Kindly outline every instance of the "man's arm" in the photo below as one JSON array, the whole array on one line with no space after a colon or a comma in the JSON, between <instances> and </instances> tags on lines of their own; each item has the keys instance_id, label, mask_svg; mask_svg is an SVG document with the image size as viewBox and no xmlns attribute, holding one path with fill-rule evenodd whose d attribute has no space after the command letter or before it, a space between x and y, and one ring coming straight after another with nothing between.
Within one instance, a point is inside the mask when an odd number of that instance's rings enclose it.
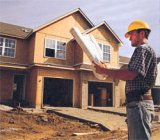
<instances>
[{"instance_id":1,"label":"man's arm","mask_svg":"<svg viewBox=\"0 0 160 140\"><path fill-rule=\"evenodd\" d=\"M104 73L110 77L114 78L115 79L124 80L122 81L131 80L135 79L138 74L137 72L127 70L123 70L119 69L119 70L106 69L105 68Z\"/></svg>"},{"instance_id":2,"label":"man's arm","mask_svg":"<svg viewBox=\"0 0 160 140\"><path fill-rule=\"evenodd\" d=\"M103 64L101 65L99 65L93 62L95 68L97 73L107 75L110 77L112 77L112 78L126 81L127 80L131 80L135 79L138 74L137 72L126 70L128 69L117 69L119 70L115 69L111 69L105 68Z\"/></svg>"}]
</instances>

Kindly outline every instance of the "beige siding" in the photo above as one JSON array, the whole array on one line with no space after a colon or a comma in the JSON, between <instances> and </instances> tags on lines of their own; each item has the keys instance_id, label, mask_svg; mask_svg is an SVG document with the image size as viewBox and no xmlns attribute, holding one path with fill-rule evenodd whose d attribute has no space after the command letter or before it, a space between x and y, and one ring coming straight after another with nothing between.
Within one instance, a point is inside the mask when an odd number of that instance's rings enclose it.
<instances>
[{"instance_id":1,"label":"beige siding","mask_svg":"<svg viewBox=\"0 0 160 140\"><path fill-rule=\"evenodd\" d=\"M71 28L75 26L79 28L83 32L85 29L90 28L86 21L84 20L82 20L82 16L80 14L76 13L76 14L71 15L54 23L47 27L40 30L36 33L35 46L34 62L37 63L51 63L62 64L64 65L69 64L69 65L73 64L73 61L70 60L73 60L74 48L73 48L74 46L71 48L69 44L71 42L69 42L73 37L70 32ZM67 44L67 56L66 60L63 60L54 58L44 57L44 50L45 50L44 46L45 42L45 38L47 38L54 39L59 41L66 42Z\"/></svg>"},{"instance_id":2,"label":"beige siding","mask_svg":"<svg viewBox=\"0 0 160 140\"><path fill-rule=\"evenodd\" d=\"M98 43L102 43L106 45L111 46L110 50L111 52L111 60L109 64L113 67L118 67L119 53L119 51L118 42L116 42L114 37L109 30L106 30L106 27L102 26L96 29L89 34L92 34L94 36Z\"/></svg>"},{"instance_id":3,"label":"beige siding","mask_svg":"<svg viewBox=\"0 0 160 140\"><path fill-rule=\"evenodd\" d=\"M12 89L13 85L12 87L13 83L13 73L12 73L9 71L4 70L0 70L0 102L7 102L7 101L12 99Z\"/></svg>"},{"instance_id":4,"label":"beige siding","mask_svg":"<svg viewBox=\"0 0 160 140\"><path fill-rule=\"evenodd\" d=\"M15 54L15 58L0 56L1 61L6 62L21 64L27 64L28 62L28 46L27 48L28 43L27 40L18 39L10 37L6 37L6 38L15 39L16 41L16 47Z\"/></svg>"},{"instance_id":5,"label":"beige siding","mask_svg":"<svg viewBox=\"0 0 160 140\"><path fill-rule=\"evenodd\" d=\"M29 73L28 73L26 81L27 81L26 84L26 93L25 97L27 101L29 101L30 106L35 107L36 107L36 96L37 92L36 94L37 88L37 72L38 72L37 68L32 68L34 69L30 69Z\"/></svg>"},{"instance_id":6,"label":"beige siding","mask_svg":"<svg viewBox=\"0 0 160 140\"><path fill-rule=\"evenodd\" d=\"M28 47L28 53L27 58L28 56L28 62L29 64L33 64L34 60L34 55L35 49L34 45L35 47L35 35L32 35L28 40L28 44L27 49Z\"/></svg>"}]
</instances>

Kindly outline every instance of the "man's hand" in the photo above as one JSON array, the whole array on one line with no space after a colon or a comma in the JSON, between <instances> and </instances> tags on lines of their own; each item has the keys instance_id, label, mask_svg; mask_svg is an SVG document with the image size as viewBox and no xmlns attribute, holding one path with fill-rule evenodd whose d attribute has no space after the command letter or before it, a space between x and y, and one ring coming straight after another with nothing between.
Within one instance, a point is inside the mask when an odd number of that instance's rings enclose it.
<instances>
[{"instance_id":1,"label":"man's hand","mask_svg":"<svg viewBox=\"0 0 160 140\"><path fill-rule=\"evenodd\" d=\"M101 64L98 64L93 61L92 62L93 64L97 73L101 74L105 74L105 71L107 68L104 62L101 62Z\"/></svg>"}]
</instances>

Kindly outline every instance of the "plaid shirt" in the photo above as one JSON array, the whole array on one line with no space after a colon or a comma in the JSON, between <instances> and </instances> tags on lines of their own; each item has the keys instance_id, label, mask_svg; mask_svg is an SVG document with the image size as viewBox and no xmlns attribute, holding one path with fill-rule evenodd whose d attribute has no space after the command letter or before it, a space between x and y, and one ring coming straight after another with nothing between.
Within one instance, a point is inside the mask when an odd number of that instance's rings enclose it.
<instances>
[{"instance_id":1,"label":"plaid shirt","mask_svg":"<svg viewBox=\"0 0 160 140\"><path fill-rule=\"evenodd\" d=\"M129 71L133 71L138 72L138 76L133 80L130 80L126 81L126 86L125 91L126 89L126 94L132 92L137 91L141 91L145 93L146 92L154 86L156 77L157 75L157 61L156 56L154 50L147 44L143 44L145 45L138 46L135 50L133 54L129 63L128 68Z\"/></svg>"}]
</instances>

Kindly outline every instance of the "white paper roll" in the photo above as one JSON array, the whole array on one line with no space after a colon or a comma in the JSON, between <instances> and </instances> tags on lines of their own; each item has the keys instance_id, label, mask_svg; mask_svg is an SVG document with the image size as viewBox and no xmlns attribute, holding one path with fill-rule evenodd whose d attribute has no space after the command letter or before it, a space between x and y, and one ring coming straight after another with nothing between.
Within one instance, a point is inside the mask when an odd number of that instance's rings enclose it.
<instances>
[{"instance_id":1,"label":"white paper roll","mask_svg":"<svg viewBox=\"0 0 160 140\"><path fill-rule=\"evenodd\" d=\"M71 32L77 42L82 49L86 54L92 63L92 61L93 61L98 64L102 64L100 63L103 62L103 53L95 39L92 35L83 34L82 35L80 31L77 27L73 27L71 30ZM92 69L94 74L97 79L101 80L105 80L107 76L106 74L106 76L96 73L94 66L92 64Z\"/></svg>"}]
</instances>

